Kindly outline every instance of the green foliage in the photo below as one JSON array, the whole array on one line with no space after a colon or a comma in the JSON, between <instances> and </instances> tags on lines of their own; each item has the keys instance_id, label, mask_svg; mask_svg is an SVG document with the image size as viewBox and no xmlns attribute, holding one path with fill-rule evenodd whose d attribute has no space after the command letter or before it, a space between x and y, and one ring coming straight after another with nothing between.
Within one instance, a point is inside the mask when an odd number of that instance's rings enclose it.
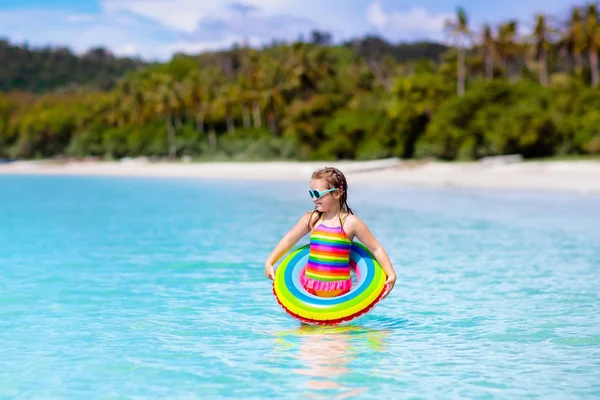
<instances>
[{"instance_id":1,"label":"green foliage","mask_svg":"<svg viewBox=\"0 0 600 400\"><path fill-rule=\"evenodd\" d=\"M600 95L597 90L587 89L542 88L532 82L523 82L513 85L505 81L498 80L491 82L480 82L462 97L455 97L447 101L442 105L429 125L416 153L420 157L430 156L445 159L474 159L486 156L518 153L528 157L546 157L558 154L593 152L595 139L599 132L600 102Z\"/></svg>"},{"instance_id":2,"label":"green foliage","mask_svg":"<svg viewBox=\"0 0 600 400\"><path fill-rule=\"evenodd\" d=\"M65 150L66 155L71 157L80 158L88 156L95 156L93 157L103 156L105 151L103 140L103 133L104 127L100 126L90 127L87 129L82 130L73 135L69 144Z\"/></svg>"},{"instance_id":3,"label":"green foliage","mask_svg":"<svg viewBox=\"0 0 600 400\"><path fill-rule=\"evenodd\" d=\"M600 154L600 148L598 148L600 138L600 90L592 88L583 87L580 83L573 83L565 87L562 85L554 88L554 97L552 107L552 114L558 116L557 121L557 126L561 133L563 141L560 143L558 154Z\"/></svg>"},{"instance_id":4,"label":"green foliage","mask_svg":"<svg viewBox=\"0 0 600 400\"><path fill-rule=\"evenodd\" d=\"M268 130L262 129L249 129L247 130L241 130L234 135L226 135L220 140L216 150L204 149L202 154L202 158L207 159L216 159L242 161L277 160L289 160L299 158L298 144L292 139L288 138L274 137Z\"/></svg>"},{"instance_id":5,"label":"green foliage","mask_svg":"<svg viewBox=\"0 0 600 400\"><path fill-rule=\"evenodd\" d=\"M242 47L194 56L178 54L166 63L140 65L138 61L115 58L100 48L78 57L63 49L28 50L0 41L0 59L7 61L0 72L0 98L0 154L1 158L98 157L110 159L142 156L175 158L185 156L205 160L355 159L432 157L448 160L472 160L487 156L518 153L528 158L600 154L600 91L590 51L599 51L593 32L600 24L591 24L582 30L581 15L593 23L592 11L578 10L556 41L546 18L533 37L518 43L516 19L502 24L496 29L488 27L482 41L467 49L464 40L454 48L430 43L392 45L372 36L340 46L331 45L328 33L314 32L310 42L276 43L260 50ZM459 8L457 23L449 26L459 42L472 33L467 13ZM13 88L36 93L31 95Z\"/></svg>"},{"instance_id":6,"label":"green foliage","mask_svg":"<svg viewBox=\"0 0 600 400\"><path fill-rule=\"evenodd\" d=\"M369 133L373 133L377 130L377 126L379 119L373 115L363 111L358 111L340 110L333 115L326 123L324 127L324 133L325 137L322 145L319 149L320 158L328 157L336 159L352 159L356 158L356 153L360 145L365 139Z\"/></svg>"}]
</instances>

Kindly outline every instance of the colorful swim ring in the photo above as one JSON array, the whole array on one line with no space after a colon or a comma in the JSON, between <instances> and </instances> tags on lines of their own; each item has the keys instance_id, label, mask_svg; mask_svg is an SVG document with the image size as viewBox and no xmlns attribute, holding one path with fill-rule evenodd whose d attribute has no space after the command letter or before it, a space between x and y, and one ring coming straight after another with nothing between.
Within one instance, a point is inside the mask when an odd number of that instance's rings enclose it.
<instances>
[{"instance_id":1,"label":"colorful swim ring","mask_svg":"<svg viewBox=\"0 0 600 400\"><path fill-rule=\"evenodd\" d=\"M371 252L361 243L353 242L351 250L350 265L355 272L358 281L349 292L341 296L329 298L319 297L308 293L300 283L300 277L303 273L308 260L309 252L309 244L305 245L293 251L282 260L277 270L273 284L273 292L278 302L288 314L304 323L322 325L334 325L345 321L349 321L371 310L382 297L385 287L386 276L383 270Z\"/></svg>"}]
</instances>

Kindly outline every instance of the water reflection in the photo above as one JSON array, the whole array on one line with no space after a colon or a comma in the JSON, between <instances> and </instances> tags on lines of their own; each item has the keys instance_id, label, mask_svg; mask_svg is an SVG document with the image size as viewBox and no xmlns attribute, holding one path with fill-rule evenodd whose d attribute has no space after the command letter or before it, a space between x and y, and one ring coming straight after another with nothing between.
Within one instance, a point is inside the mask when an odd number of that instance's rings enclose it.
<instances>
[{"instance_id":1,"label":"water reflection","mask_svg":"<svg viewBox=\"0 0 600 400\"><path fill-rule=\"evenodd\" d=\"M387 345L386 341L389 331L349 325L335 326L318 326L302 325L291 331L282 332L277 335L277 348L285 358L290 358L296 367L291 369L292 373L307 380L304 387L308 390L304 395L309 398L335 398L340 399L352 397L368 391L368 387L351 383L350 375L357 372L352 369L356 366L361 366L361 358L372 356L376 352L383 352ZM366 372L361 368L358 372L362 373Z\"/></svg>"}]
</instances>

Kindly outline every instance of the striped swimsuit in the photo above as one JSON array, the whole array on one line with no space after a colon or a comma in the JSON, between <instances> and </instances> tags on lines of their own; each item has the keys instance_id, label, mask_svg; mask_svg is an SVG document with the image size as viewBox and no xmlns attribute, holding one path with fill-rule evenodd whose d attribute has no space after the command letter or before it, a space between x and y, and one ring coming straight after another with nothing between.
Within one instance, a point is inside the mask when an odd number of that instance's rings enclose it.
<instances>
[{"instance_id":1,"label":"striped swimsuit","mask_svg":"<svg viewBox=\"0 0 600 400\"><path fill-rule=\"evenodd\" d=\"M308 262L305 268L305 272L302 276L301 283L308 292L315 295L323 297L333 297L338 296L347 292L351 289L352 282L350 272L350 253L352 243L345 232L342 226L334 227L328 227L321 223L322 218L314 229L310 237L310 249Z\"/></svg>"}]
</instances>

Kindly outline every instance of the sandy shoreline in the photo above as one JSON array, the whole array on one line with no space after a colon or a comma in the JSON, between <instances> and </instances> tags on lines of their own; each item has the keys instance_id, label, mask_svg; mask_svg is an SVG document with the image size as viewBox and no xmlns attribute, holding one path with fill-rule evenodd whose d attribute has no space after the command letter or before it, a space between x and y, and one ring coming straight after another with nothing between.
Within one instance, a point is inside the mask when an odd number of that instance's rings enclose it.
<instances>
[{"instance_id":1,"label":"sandy shoreline","mask_svg":"<svg viewBox=\"0 0 600 400\"><path fill-rule=\"evenodd\" d=\"M187 177L231 179L282 180L308 181L313 170L323 166L336 166L346 174L350 183L382 183L412 186L488 188L503 188L568 191L586 194L600 193L600 161L521 162L505 164L419 162L390 159L364 162L270 162L247 163L229 162L193 163L150 163L143 161L109 162L16 162L0 165L0 174L75 175L161 177Z\"/></svg>"}]
</instances>

